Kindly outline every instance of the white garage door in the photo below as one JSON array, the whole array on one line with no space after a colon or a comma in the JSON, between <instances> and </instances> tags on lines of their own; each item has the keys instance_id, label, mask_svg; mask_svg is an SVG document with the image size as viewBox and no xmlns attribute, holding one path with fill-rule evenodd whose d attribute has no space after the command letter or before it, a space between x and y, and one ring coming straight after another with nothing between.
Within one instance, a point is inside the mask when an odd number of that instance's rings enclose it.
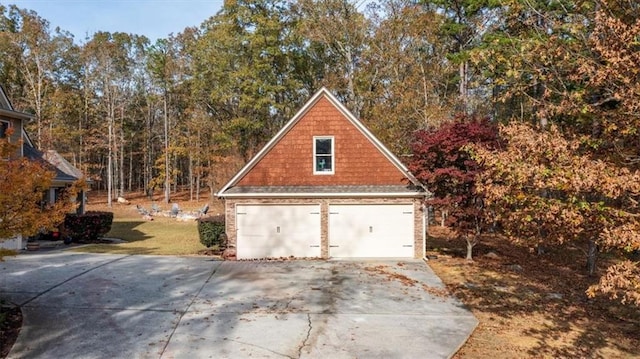
<instances>
[{"instance_id":1,"label":"white garage door","mask_svg":"<svg viewBox=\"0 0 640 359\"><path fill-rule=\"evenodd\" d=\"M413 204L405 205L330 205L329 214L329 253L331 257L414 257L414 217Z\"/></svg>"},{"instance_id":2,"label":"white garage door","mask_svg":"<svg viewBox=\"0 0 640 359\"><path fill-rule=\"evenodd\" d=\"M321 239L320 232L320 205L237 205L236 210L237 238L237 258L242 259L258 258L297 257L321 257L320 243Z\"/></svg>"}]
</instances>

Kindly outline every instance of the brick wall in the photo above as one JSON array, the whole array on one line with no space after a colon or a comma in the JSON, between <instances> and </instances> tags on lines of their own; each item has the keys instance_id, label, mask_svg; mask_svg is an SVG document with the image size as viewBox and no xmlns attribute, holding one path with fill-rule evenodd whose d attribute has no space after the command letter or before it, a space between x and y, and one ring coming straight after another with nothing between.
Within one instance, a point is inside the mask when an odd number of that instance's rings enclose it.
<instances>
[{"instance_id":1,"label":"brick wall","mask_svg":"<svg viewBox=\"0 0 640 359\"><path fill-rule=\"evenodd\" d=\"M321 97L312 107L256 165L247 175L238 182L237 186L278 186L289 185L293 186L316 185L390 185L405 184L403 173L397 168L325 97ZM313 175L313 136L334 136L335 156L335 173L331 175Z\"/></svg>"},{"instance_id":2,"label":"brick wall","mask_svg":"<svg viewBox=\"0 0 640 359\"><path fill-rule=\"evenodd\" d=\"M421 204L421 199L417 198L326 198L320 199L316 198L280 199L229 199L225 200L226 232L229 243L235 247L237 243L236 218L236 205L241 204L320 204L321 210L321 254L322 258L329 258L329 240L328 236L329 208L329 204L406 204L413 203L414 209L414 258L421 258L424 256L423 249L425 237L423 222L424 215Z\"/></svg>"}]
</instances>

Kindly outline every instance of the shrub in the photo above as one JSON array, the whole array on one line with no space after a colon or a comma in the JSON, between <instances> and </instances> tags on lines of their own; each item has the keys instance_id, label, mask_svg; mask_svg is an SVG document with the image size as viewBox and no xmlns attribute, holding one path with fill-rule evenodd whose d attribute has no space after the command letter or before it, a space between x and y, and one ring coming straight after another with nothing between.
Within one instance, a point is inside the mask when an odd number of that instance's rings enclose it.
<instances>
[{"instance_id":1,"label":"shrub","mask_svg":"<svg viewBox=\"0 0 640 359\"><path fill-rule=\"evenodd\" d=\"M84 214L67 214L64 223L65 235L69 236L74 241L95 241L100 237L104 235L110 231L113 220L113 212L102 212L94 211L92 212L87 212Z\"/></svg>"},{"instance_id":2,"label":"shrub","mask_svg":"<svg viewBox=\"0 0 640 359\"><path fill-rule=\"evenodd\" d=\"M225 219L224 215L218 215L214 216L211 216L198 219L198 230L200 242L208 248L213 246L217 246L220 248L222 245L222 235L225 231Z\"/></svg>"},{"instance_id":3,"label":"shrub","mask_svg":"<svg viewBox=\"0 0 640 359\"><path fill-rule=\"evenodd\" d=\"M1 263L4 259L4 257L12 256L16 256L18 253L14 250L7 249L3 248L0 248L0 261ZM2 301L0 299L0 306L2 305Z\"/></svg>"}]
</instances>

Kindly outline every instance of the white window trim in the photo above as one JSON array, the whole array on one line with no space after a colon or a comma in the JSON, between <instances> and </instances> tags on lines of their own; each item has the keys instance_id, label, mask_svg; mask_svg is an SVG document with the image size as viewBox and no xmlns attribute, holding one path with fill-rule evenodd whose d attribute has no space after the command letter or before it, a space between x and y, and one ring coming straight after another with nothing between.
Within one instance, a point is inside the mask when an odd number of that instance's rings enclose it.
<instances>
[{"instance_id":1,"label":"white window trim","mask_svg":"<svg viewBox=\"0 0 640 359\"><path fill-rule=\"evenodd\" d=\"M312 160L313 172L314 175L331 175L335 174L335 140L334 136L313 136L313 156ZM316 158L317 157L316 150L316 140L329 139L331 140L331 171L316 171Z\"/></svg>"}]
</instances>

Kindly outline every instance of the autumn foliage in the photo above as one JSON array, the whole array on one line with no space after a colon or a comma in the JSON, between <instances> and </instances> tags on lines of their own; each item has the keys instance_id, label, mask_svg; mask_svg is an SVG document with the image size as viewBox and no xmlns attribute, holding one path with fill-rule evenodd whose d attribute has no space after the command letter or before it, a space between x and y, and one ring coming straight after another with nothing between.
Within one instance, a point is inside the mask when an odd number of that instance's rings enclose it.
<instances>
[{"instance_id":1,"label":"autumn foliage","mask_svg":"<svg viewBox=\"0 0 640 359\"><path fill-rule=\"evenodd\" d=\"M72 208L72 202L60 200L54 205L43 205L44 191L49 190L54 174L44 163L29 160L17 155L20 144L10 142L6 139L0 139L0 191L0 240L12 237L16 235L31 236L42 230L54 228L62 222L66 213ZM68 195L73 195L71 188Z\"/></svg>"},{"instance_id":2,"label":"autumn foliage","mask_svg":"<svg viewBox=\"0 0 640 359\"><path fill-rule=\"evenodd\" d=\"M484 195L487 206L495 212L506 233L516 240L527 241L535 245L551 245L570 242L589 244L590 259L594 262L598 250L627 253L640 250L640 208L638 200L640 193L640 172L616 165L583 152L584 138L569 138L553 126L546 130L539 130L525 124L511 123L500 128L500 136L507 142L502 150L490 150L480 146L474 146L475 158L487 167L477 178L477 190ZM592 295L601 292L626 302L640 304L639 263L626 260L609 268L598 285L591 287L588 293Z\"/></svg>"},{"instance_id":3,"label":"autumn foliage","mask_svg":"<svg viewBox=\"0 0 640 359\"><path fill-rule=\"evenodd\" d=\"M467 146L471 144L494 149L498 146L497 129L486 119L479 119L471 117L461 116L450 123L444 125L437 130L430 131L424 130L417 132L413 144L413 157L409 167L413 174L433 193L433 197L427 200L426 204L447 212L447 223L455 229L458 235L466 238L468 246L467 258L471 260L473 247L478 241L480 235L487 223L483 197L476 189L475 181L477 176L483 171L483 166L471 156Z\"/></svg>"}]
</instances>

